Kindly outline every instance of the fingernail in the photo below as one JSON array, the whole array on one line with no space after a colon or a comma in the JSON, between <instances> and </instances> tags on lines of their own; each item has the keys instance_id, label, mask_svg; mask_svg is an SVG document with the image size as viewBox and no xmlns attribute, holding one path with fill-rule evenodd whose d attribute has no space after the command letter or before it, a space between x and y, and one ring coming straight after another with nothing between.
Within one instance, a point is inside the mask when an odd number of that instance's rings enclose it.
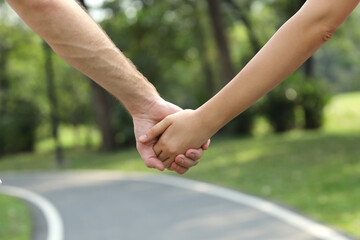
<instances>
[{"instance_id":1,"label":"fingernail","mask_svg":"<svg viewBox=\"0 0 360 240\"><path fill-rule=\"evenodd\" d=\"M193 153L189 156L193 159L195 158L195 154Z\"/></svg>"},{"instance_id":2,"label":"fingernail","mask_svg":"<svg viewBox=\"0 0 360 240\"><path fill-rule=\"evenodd\" d=\"M179 161L182 165L184 162L184 158L180 158Z\"/></svg>"},{"instance_id":3,"label":"fingernail","mask_svg":"<svg viewBox=\"0 0 360 240\"><path fill-rule=\"evenodd\" d=\"M147 135L143 135L139 137L140 142L141 141L145 141L147 139Z\"/></svg>"}]
</instances>

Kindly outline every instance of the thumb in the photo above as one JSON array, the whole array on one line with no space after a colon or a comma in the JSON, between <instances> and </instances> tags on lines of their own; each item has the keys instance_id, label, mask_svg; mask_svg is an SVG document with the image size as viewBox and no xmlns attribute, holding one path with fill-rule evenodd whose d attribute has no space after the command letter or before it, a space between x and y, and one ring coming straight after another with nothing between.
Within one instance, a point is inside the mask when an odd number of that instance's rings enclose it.
<instances>
[{"instance_id":1,"label":"thumb","mask_svg":"<svg viewBox=\"0 0 360 240\"><path fill-rule=\"evenodd\" d=\"M167 118L165 118L154 126L143 135L139 137L139 141L142 143L146 143L150 142L156 138L160 135L171 125L171 121Z\"/></svg>"}]
</instances>

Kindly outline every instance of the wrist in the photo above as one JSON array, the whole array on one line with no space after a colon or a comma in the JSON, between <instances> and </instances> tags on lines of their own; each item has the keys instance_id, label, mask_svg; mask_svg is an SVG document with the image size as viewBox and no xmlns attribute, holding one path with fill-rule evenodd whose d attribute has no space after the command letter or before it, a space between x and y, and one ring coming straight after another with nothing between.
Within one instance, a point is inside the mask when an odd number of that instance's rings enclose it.
<instances>
[{"instance_id":1,"label":"wrist","mask_svg":"<svg viewBox=\"0 0 360 240\"><path fill-rule=\"evenodd\" d=\"M159 105L159 102L163 101L163 100L156 91L149 93L148 93L138 98L131 103L127 105L127 109L132 117L137 117L142 116L147 114L154 108L158 105Z\"/></svg>"},{"instance_id":2,"label":"wrist","mask_svg":"<svg viewBox=\"0 0 360 240\"><path fill-rule=\"evenodd\" d=\"M129 111L133 119L147 119L153 121L158 122L162 120L167 116L171 114L173 114L183 109L171 103L166 101L157 94L153 94L155 95L149 95L149 97L142 101L141 102L141 106L140 106L132 111Z\"/></svg>"},{"instance_id":3,"label":"wrist","mask_svg":"<svg viewBox=\"0 0 360 240\"><path fill-rule=\"evenodd\" d=\"M214 135L224 124L221 117L218 112L210 109L203 105L197 109L195 111L196 118L200 120L201 122L201 126L205 128L206 129L208 129L210 137Z\"/></svg>"}]
</instances>

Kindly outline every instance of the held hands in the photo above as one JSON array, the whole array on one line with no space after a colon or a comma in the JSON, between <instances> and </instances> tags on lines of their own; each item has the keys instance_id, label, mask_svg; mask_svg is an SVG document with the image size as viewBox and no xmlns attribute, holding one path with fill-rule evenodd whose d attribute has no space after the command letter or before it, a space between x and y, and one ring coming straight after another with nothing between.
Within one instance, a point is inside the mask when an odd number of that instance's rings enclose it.
<instances>
[{"instance_id":1,"label":"held hands","mask_svg":"<svg viewBox=\"0 0 360 240\"><path fill-rule=\"evenodd\" d=\"M154 146L154 151L158 159L162 161L165 167L169 167L177 164L181 164L181 160L176 155L185 153L187 149L194 148L196 149L207 145L212 134L209 129L205 126L202 117L196 110L183 110L167 117L153 127L144 135L139 138L139 141L145 144L156 141L157 137L161 136Z\"/></svg>"},{"instance_id":2,"label":"held hands","mask_svg":"<svg viewBox=\"0 0 360 240\"><path fill-rule=\"evenodd\" d=\"M137 148L142 158L147 166L151 168L155 168L162 171L166 168L175 171L180 174L184 174L190 168L198 164L199 160L203 154L203 150L205 150L208 148L210 141L203 145L200 144L198 148L194 148L192 149L188 148L181 152L176 158L176 164L174 161L170 166L169 164L165 165L162 161L158 159L157 155L154 151L155 147L154 146L157 139L153 138L142 142L138 140L140 136L147 133L151 128L167 116L174 113L178 112L182 109L178 107L160 98L159 98L148 108L146 112L134 114L133 117L134 127L137 144Z\"/></svg>"}]
</instances>

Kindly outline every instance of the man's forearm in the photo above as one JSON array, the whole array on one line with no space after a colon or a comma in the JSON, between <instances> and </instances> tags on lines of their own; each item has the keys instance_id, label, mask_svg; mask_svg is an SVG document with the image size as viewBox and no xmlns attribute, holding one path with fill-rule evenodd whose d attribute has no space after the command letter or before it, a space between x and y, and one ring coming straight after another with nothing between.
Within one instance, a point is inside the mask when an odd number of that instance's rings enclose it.
<instances>
[{"instance_id":1,"label":"man's forearm","mask_svg":"<svg viewBox=\"0 0 360 240\"><path fill-rule=\"evenodd\" d=\"M200 114L205 122L214 133L220 128L272 89L297 69L319 48L325 43L356 6L360 2L357 0L348 0L344 1L332 0L308 0L302 9L281 28L263 48L235 78L221 91L199 109Z\"/></svg>"},{"instance_id":2,"label":"man's forearm","mask_svg":"<svg viewBox=\"0 0 360 240\"><path fill-rule=\"evenodd\" d=\"M117 48L102 30L74 0L6 0L23 20L50 45L57 54L72 66L88 76L99 84L121 101L132 114L137 114L146 111L146 106L149 105L159 97L157 91L124 55Z\"/></svg>"}]
</instances>

